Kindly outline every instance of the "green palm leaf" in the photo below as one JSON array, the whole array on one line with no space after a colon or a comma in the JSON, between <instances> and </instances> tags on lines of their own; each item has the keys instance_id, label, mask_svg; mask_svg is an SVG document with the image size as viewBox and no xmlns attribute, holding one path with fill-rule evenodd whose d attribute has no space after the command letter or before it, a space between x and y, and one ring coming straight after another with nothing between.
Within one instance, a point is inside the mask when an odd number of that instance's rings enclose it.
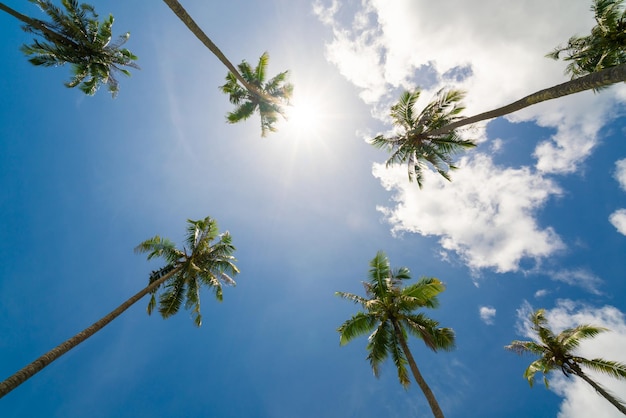
<instances>
[{"instance_id":1,"label":"green palm leaf","mask_svg":"<svg viewBox=\"0 0 626 418\"><path fill-rule=\"evenodd\" d=\"M419 187L423 187L423 171L430 165L445 179L450 180L449 171L457 168L454 164L453 156L465 150L476 146L473 140L462 139L455 130L437 135L432 135L428 133L461 119L459 115L464 109L462 103L465 93L460 90L449 89L439 91L431 102L420 113L416 113L415 106L420 95L420 91L416 90L412 92L406 91L402 93L397 103L391 107L390 115L395 126L401 131L397 134L390 137L379 135L373 138L370 142L373 146L386 151L391 155L386 162L387 167L399 164L407 164L409 181L416 181Z\"/></svg>"},{"instance_id":2,"label":"green palm leaf","mask_svg":"<svg viewBox=\"0 0 626 418\"><path fill-rule=\"evenodd\" d=\"M48 22L30 18L3 6L3 9L24 22L26 31L40 37L31 44L22 46L21 50L28 56L31 63L38 66L58 66L70 63L73 76L65 85L71 88L77 87L86 94L92 95L105 83L114 98L118 92L120 87L115 74L120 73L127 76L131 73L123 67L139 68L135 62L138 58L128 50L120 47L130 38L128 33L119 37L116 42L111 42L114 18L110 15L100 23L92 5L80 4L74 0L62 0L63 10L53 5L50 0L28 0L40 8L50 18Z\"/></svg>"},{"instance_id":3,"label":"green palm leaf","mask_svg":"<svg viewBox=\"0 0 626 418\"><path fill-rule=\"evenodd\" d=\"M620 379L626 379L626 364L599 358L590 360L574 354L573 350L579 347L581 340L592 338L608 329L591 325L580 325L576 327L566 329L557 335L550 329L544 309L538 309L530 315L531 328L537 337L536 341L522 341L516 340L504 348L519 354L532 354L540 357L528 366L523 375L532 387L534 383L535 375L539 372L543 374L544 384L548 387L547 375L554 370L559 370L567 376L574 375L579 377L589 384L602 396L619 410L626 415L626 408L623 403L594 381L582 371L581 366Z\"/></svg>"},{"instance_id":4,"label":"green palm leaf","mask_svg":"<svg viewBox=\"0 0 626 418\"><path fill-rule=\"evenodd\" d=\"M136 252L148 254L147 259L162 258L168 263L162 268L151 275L150 279L151 283L157 280L165 274L177 270L165 283L161 289L155 289L148 306L148 314L157 306L157 301L154 296L162 290L158 299L158 308L161 315L167 318L177 313L182 306L192 311L192 318L197 326L201 325L202 319L200 308L200 289L202 285L214 290L217 301L222 301L223 297L222 285L235 286L235 282L231 277L239 272L234 263L236 261L232 254L235 250L229 232L220 234L217 224L211 217L198 220L188 220L185 242L186 247L182 250L177 249L172 242L156 236L139 244L135 249Z\"/></svg>"},{"instance_id":5,"label":"green palm leaf","mask_svg":"<svg viewBox=\"0 0 626 418\"><path fill-rule=\"evenodd\" d=\"M424 393L436 417L443 417L442 412L434 396L419 371L407 344L407 332L422 339L428 347L435 351L439 349L451 350L454 346L454 332L449 328L441 328L438 323L422 313L413 313L416 309L424 307L433 308L438 306L437 295L446 288L437 278L422 278L416 283L403 287L403 282L411 278L409 269L405 267L392 269L385 252L379 251L369 264L368 281L363 283L367 297L363 297L345 292L336 292L337 296L360 305L363 309L341 325L337 330L340 334L340 344L344 345L356 337L370 333L366 348L368 352L367 358L375 376L379 376L381 365L390 355L397 370L399 382L406 388L410 382L407 365L409 365L417 382ZM398 106L394 110L399 118L410 115L410 102L416 98L410 95L405 95Z\"/></svg>"}]
</instances>

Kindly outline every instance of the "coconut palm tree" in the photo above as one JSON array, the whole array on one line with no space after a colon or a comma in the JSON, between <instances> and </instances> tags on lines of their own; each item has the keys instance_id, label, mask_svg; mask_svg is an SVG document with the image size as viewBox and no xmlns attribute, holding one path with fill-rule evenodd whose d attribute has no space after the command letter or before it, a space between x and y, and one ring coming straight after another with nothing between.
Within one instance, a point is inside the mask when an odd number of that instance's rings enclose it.
<instances>
[{"instance_id":1,"label":"coconut palm tree","mask_svg":"<svg viewBox=\"0 0 626 418\"><path fill-rule=\"evenodd\" d=\"M50 0L28 0L41 8L52 20L48 22L26 16L0 2L0 9L25 23L24 29L42 38L22 47L22 51L28 56L31 63L40 66L58 66L67 63L71 64L73 77L69 82L64 84L68 87L79 87L85 94L92 95L105 83L114 98L119 90L119 84L115 76L119 73L130 76L130 72L122 67L139 68L134 62L138 58L127 49L121 47L129 38L129 32L121 36L115 41L111 43L113 19L112 15L100 22L93 6L84 3L79 5L76 0L61 0L65 11L53 5Z\"/></svg>"},{"instance_id":2,"label":"coconut palm tree","mask_svg":"<svg viewBox=\"0 0 626 418\"><path fill-rule=\"evenodd\" d=\"M556 59L560 58L561 53L565 53L564 60L572 61L565 70L572 75L572 80L549 88L538 91L505 106L467 118L461 118L451 123L428 132L424 132L419 135L423 138L450 132L463 126L507 115L535 104L588 90L598 91L613 84L626 81L626 12L623 5L623 0L595 0L592 8L595 12L595 16L597 24L592 30L590 35L585 37L571 37L566 47L558 47L547 56Z\"/></svg>"},{"instance_id":3,"label":"coconut palm tree","mask_svg":"<svg viewBox=\"0 0 626 418\"><path fill-rule=\"evenodd\" d=\"M229 123L235 123L247 119L256 109L260 110L262 122L262 136L265 136L268 130L275 131L273 127L277 114L283 115L282 106L288 105L293 88L291 84L285 84L288 72L281 73L264 85L265 71L269 57L264 53L257 68L261 67L261 60L265 63L261 69L262 72L250 71L250 75L245 73L244 68L251 70L248 64L244 61L236 68L217 46L204 32L177 0L163 0L173 12L204 45L225 65L229 72L226 78L227 84L220 89L230 95L230 101L237 105L245 98L249 104L244 108L254 107L250 114L238 108L227 116ZM257 75L262 75L262 79L259 81ZM230 116L234 114L241 115L240 117Z\"/></svg>"},{"instance_id":4,"label":"coconut palm tree","mask_svg":"<svg viewBox=\"0 0 626 418\"><path fill-rule=\"evenodd\" d=\"M445 179L450 180L448 171L457 168L453 163L452 155L468 148L475 147L475 143L470 140L462 139L454 130L442 134L424 136L423 134L460 119L458 115L464 108L461 104L464 94L461 90L440 90L434 99L420 112L416 112L415 105L421 94L419 89L412 92L407 91L403 92L398 102L391 107L391 116L394 125L400 129L398 133L389 137L380 134L371 140L372 145L386 150L392 155L386 162L387 167L399 163L408 163L408 171L409 181L415 180L421 189L423 182L423 170L429 162Z\"/></svg>"},{"instance_id":5,"label":"coconut palm tree","mask_svg":"<svg viewBox=\"0 0 626 418\"><path fill-rule=\"evenodd\" d=\"M536 372L542 372L544 376L544 384L548 387L547 374L554 370L559 370L567 377L574 375L580 377L621 412L626 415L626 408L623 403L618 400L592 379L582 370L581 366L617 378L626 379L626 364L599 358L589 360L573 353L582 340L594 337L608 329L590 325L580 325L574 328L569 328L556 335L549 329L544 309L540 309L531 314L530 319L532 329L538 337L537 341L514 341L505 348L519 354L529 353L541 357L531 363L525 371L524 376L532 387Z\"/></svg>"},{"instance_id":6,"label":"coconut palm tree","mask_svg":"<svg viewBox=\"0 0 626 418\"><path fill-rule=\"evenodd\" d=\"M370 333L367 349L369 353L367 357L373 370L375 377L379 377L379 366L390 354L397 369L399 381L406 388L411 383L406 366L408 364L417 383L423 392L435 417L439 418L444 416L434 395L421 374L409 349L407 339L408 333L422 339L427 347L435 351L439 349L450 350L454 347L454 333L452 329L439 327L438 322L429 318L424 313L413 313L418 308L436 308L439 304L437 295L446 289L444 284L435 278L422 278L417 283L402 287L402 281L410 279L410 271L405 267L392 269L384 252L378 252L375 257L371 260L368 281L364 283L367 298L344 292L336 292L336 295L361 305L364 311L359 312L343 323L337 330L340 334L340 344L344 345L356 337Z\"/></svg>"},{"instance_id":7,"label":"coconut palm tree","mask_svg":"<svg viewBox=\"0 0 626 418\"><path fill-rule=\"evenodd\" d=\"M241 74L248 84L253 85L255 90L251 91L238 84L236 76L231 71L226 78L226 84L220 87L223 92L229 95L230 101L237 106L235 110L227 114L227 121L232 124L248 118L258 110L261 122L262 136L266 136L268 131L276 131L274 124L278 119L278 115L285 116L279 103L288 103L293 91L293 85L286 83L288 72L283 72L266 82L266 70L270 56L265 52L260 58L257 67L253 69L245 60L238 66ZM262 96L253 91L262 91ZM272 99L267 101L266 96Z\"/></svg>"},{"instance_id":8,"label":"coconut palm tree","mask_svg":"<svg viewBox=\"0 0 626 418\"><path fill-rule=\"evenodd\" d=\"M591 10L594 11L596 24L592 29L590 35L582 37L572 36L565 47L559 46L547 56L554 59L561 59L572 62L566 67L566 74L570 74L573 79L607 68L626 63L626 11L623 0L594 0Z\"/></svg>"},{"instance_id":9,"label":"coconut palm tree","mask_svg":"<svg viewBox=\"0 0 626 418\"><path fill-rule=\"evenodd\" d=\"M148 253L148 259L160 257L167 261L165 266L151 273L148 285L100 320L48 352L0 383L0 398L4 396L58 358L103 328L135 303L148 294L152 295L148 308L149 314L157 304L155 296L159 291L159 311L164 319L176 313L185 300L185 309L191 309L197 326L201 325L199 290L203 285L213 289L218 300L222 301L222 283L234 286L235 282L228 274L234 275L239 271L234 264L235 259L232 255L234 250L229 233L219 234L216 221L208 217L197 221L188 220L186 246L181 250L176 248L171 241L156 236L140 244L135 250L139 253Z\"/></svg>"}]
</instances>

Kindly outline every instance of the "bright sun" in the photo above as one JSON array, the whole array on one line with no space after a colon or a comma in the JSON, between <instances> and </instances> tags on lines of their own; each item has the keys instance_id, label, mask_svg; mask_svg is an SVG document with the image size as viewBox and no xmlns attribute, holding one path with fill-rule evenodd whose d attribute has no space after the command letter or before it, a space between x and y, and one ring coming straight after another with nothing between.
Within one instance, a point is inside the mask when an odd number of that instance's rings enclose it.
<instances>
[{"instance_id":1,"label":"bright sun","mask_svg":"<svg viewBox=\"0 0 626 418\"><path fill-rule=\"evenodd\" d=\"M302 97L292 100L291 106L286 106L285 111L286 119L279 129L284 130L290 134L295 135L301 139L313 138L319 134L323 128L324 111L321 101L313 96L303 98Z\"/></svg>"}]
</instances>

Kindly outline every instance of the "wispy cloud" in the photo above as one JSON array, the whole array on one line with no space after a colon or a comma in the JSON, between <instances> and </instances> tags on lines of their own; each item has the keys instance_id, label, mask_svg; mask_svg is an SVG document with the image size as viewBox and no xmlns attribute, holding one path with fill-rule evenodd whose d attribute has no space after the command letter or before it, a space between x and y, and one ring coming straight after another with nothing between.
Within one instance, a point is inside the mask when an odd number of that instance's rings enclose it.
<instances>
[{"instance_id":1,"label":"wispy cloud","mask_svg":"<svg viewBox=\"0 0 626 418\"><path fill-rule=\"evenodd\" d=\"M548 273L553 280L565 283L572 286L580 287L594 294L601 294L598 288L603 282L603 280L591 272L583 268L576 268L578 269L573 269L554 271Z\"/></svg>"}]
</instances>

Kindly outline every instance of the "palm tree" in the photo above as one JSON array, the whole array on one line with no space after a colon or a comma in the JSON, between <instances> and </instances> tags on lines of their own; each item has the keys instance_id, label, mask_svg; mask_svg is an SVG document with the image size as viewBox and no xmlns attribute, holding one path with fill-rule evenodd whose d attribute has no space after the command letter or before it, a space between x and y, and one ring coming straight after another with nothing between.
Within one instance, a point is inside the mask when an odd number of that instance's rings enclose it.
<instances>
[{"instance_id":1,"label":"palm tree","mask_svg":"<svg viewBox=\"0 0 626 418\"><path fill-rule=\"evenodd\" d=\"M407 332L423 340L427 347L435 351L439 349L450 350L454 347L454 331L449 328L440 328L438 322L431 319L422 313L416 314L412 312L419 308L436 308L439 304L437 295L446 289L444 284L435 278L422 278L417 283L401 288L402 281L410 279L410 271L405 267L391 269L389 261L384 252L379 251L370 263L369 280L363 283L368 298L344 292L336 292L336 295L361 305L365 310L354 315L337 329L340 334L340 344L344 345L356 337L370 333L367 347L369 360L375 376L379 377L379 366L390 354L397 369L399 381L406 389L410 383L406 366L407 362L416 381L426 397L434 416L439 418L444 416L434 395L419 371L407 342Z\"/></svg>"},{"instance_id":2,"label":"palm tree","mask_svg":"<svg viewBox=\"0 0 626 418\"><path fill-rule=\"evenodd\" d=\"M71 88L78 86L86 94L93 95L102 84L107 84L110 92L114 98L119 90L119 84L115 76L118 72L130 77L130 72L122 67L140 68L133 62L138 58L127 49L121 47L129 38L129 33L120 36L116 42L111 42L112 34L112 27L114 19L112 15L100 22L93 6L84 3L79 5L76 0L61 0L66 12L52 4L50 0L28 0L39 6L52 20L48 22L28 17L0 3L0 9L22 21L26 31L41 37L44 40L35 40L32 44L23 46L22 51L28 56L31 63L40 66L58 66L68 63L72 66L73 78L64 85Z\"/></svg>"},{"instance_id":3,"label":"palm tree","mask_svg":"<svg viewBox=\"0 0 626 418\"><path fill-rule=\"evenodd\" d=\"M594 0L591 10L595 12L595 18L597 25L592 28L590 35L583 37L572 36L565 47L559 46L547 56L554 59L560 59L562 52L565 56L561 59L572 62L566 67L566 72L575 78L599 71L603 69L626 63L626 10L622 0Z\"/></svg>"},{"instance_id":4,"label":"palm tree","mask_svg":"<svg viewBox=\"0 0 626 418\"><path fill-rule=\"evenodd\" d=\"M592 338L608 329L589 325L580 325L574 328L569 328L556 335L547 327L548 323L544 309L540 309L531 314L530 318L532 329L538 336L538 341L514 341L505 348L519 354L530 353L541 357L532 362L524 372L524 376L532 387L536 372L542 372L544 376L544 383L548 388L547 374L554 370L560 370L567 377L574 375L579 377L592 386L597 392L611 403L626 416L626 407L602 387L583 372L581 366L603 373L616 378L626 379L626 364L597 358L591 360L578 356L573 353L583 339Z\"/></svg>"},{"instance_id":5,"label":"palm tree","mask_svg":"<svg viewBox=\"0 0 626 418\"><path fill-rule=\"evenodd\" d=\"M219 234L216 221L208 217L197 221L188 220L186 246L181 250L177 249L171 241L156 236L140 244L135 250L139 253L148 253L148 259L161 256L167 263L164 267L151 273L148 285L103 318L45 354L0 383L0 398L4 396L58 358L103 328L135 303L148 294L152 295L148 308L149 314L156 305L156 294L161 291L159 299L159 311L164 319L176 313L185 300L185 309L192 309L195 325L201 326L199 294L200 287L204 285L213 289L218 300L222 301L222 282L231 285L236 284L227 273L235 274L239 271L234 264L235 259L232 255L235 249L232 245L229 233Z\"/></svg>"},{"instance_id":6,"label":"palm tree","mask_svg":"<svg viewBox=\"0 0 626 418\"><path fill-rule=\"evenodd\" d=\"M224 64L229 71L226 85L220 88L230 96L230 101L237 105L245 97L250 103L254 103L261 113L262 125L262 136L266 135L267 130L275 131L272 126L277 114L283 114L281 106L287 104L293 89L292 84L282 84L287 80L288 71L281 73L264 85L265 73L268 59L267 52L262 55L258 69L261 65L261 60L265 63L259 74L263 76L261 80L251 74L246 74L242 68L250 69L249 65L244 61L238 66L242 73L237 69L216 45L204 32L177 0L163 0L173 12L204 45ZM231 115L240 112L238 108L228 115L228 122L233 123L246 119L249 115L231 119ZM240 87L237 83L241 83Z\"/></svg>"},{"instance_id":7,"label":"palm tree","mask_svg":"<svg viewBox=\"0 0 626 418\"><path fill-rule=\"evenodd\" d=\"M500 117L520 110L535 104L573 94L588 90L592 90L596 91L603 88L617 83L626 81L626 63L625 63L583 76L555 86L535 92L521 99L502 107L470 117L464 118L458 118L456 121L431 131L424 132L418 135L418 139L426 139L431 136L435 136L450 132L457 128L482 121Z\"/></svg>"},{"instance_id":8,"label":"palm tree","mask_svg":"<svg viewBox=\"0 0 626 418\"><path fill-rule=\"evenodd\" d=\"M566 52L564 60L572 61L565 70L572 75L572 80L549 88L538 91L505 106L467 118L461 118L451 123L428 132L421 133L420 137L424 138L450 132L457 128L482 121L504 116L535 104L588 90L598 91L613 84L626 81L626 12L623 6L623 0L594 0L593 8L597 24L588 37L571 37L566 47L558 47L547 56L558 60L561 53Z\"/></svg>"},{"instance_id":9,"label":"palm tree","mask_svg":"<svg viewBox=\"0 0 626 418\"><path fill-rule=\"evenodd\" d=\"M422 134L446 125L459 119L458 115L464 108L460 103L464 96L463 92L459 90L440 90L432 101L418 114L415 110L415 105L421 93L418 89L412 92L407 91L403 92L398 102L392 106L390 114L394 124L401 129L400 133L391 137L379 135L372 139L371 144L377 147L385 149L392 155L386 162L387 167L397 163L408 163L408 169L409 181L416 180L421 189L423 182L423 169L428 162L446 179L451 180L448 171L457 168L452 162L452 154L476 145L473 141L461 139L455 130L437 135L431 135L423 136Z\"/></svg>"},{"instance_id":10,"label":"palm tree","mask_svg":"<svg viewBox=\"0 0 626 418\"><path fill-rule=\"evenodd\" d=\"M283 72L266 82L265 81L267 67L270 55L266 52L260 58L257 67L253 69L245 60L238 66L241 74L248 84L252 85L256 91L262 92L262 96L242 87L237 81L235 74L229 72L226 78L226 84L220 87L223 92L229 95L230 101L237 106L235 110L227 114L228 123L236 123L250 117L255 111L259 111L261 122L262 136L266 136L268 131L276 131L274 124L278 119L278 115L285 117L279 103L289 101L293 91L293 85L286 83L288 72ZM273 100L265 100L266 96Z\"/></svg>"}]
</instances>

